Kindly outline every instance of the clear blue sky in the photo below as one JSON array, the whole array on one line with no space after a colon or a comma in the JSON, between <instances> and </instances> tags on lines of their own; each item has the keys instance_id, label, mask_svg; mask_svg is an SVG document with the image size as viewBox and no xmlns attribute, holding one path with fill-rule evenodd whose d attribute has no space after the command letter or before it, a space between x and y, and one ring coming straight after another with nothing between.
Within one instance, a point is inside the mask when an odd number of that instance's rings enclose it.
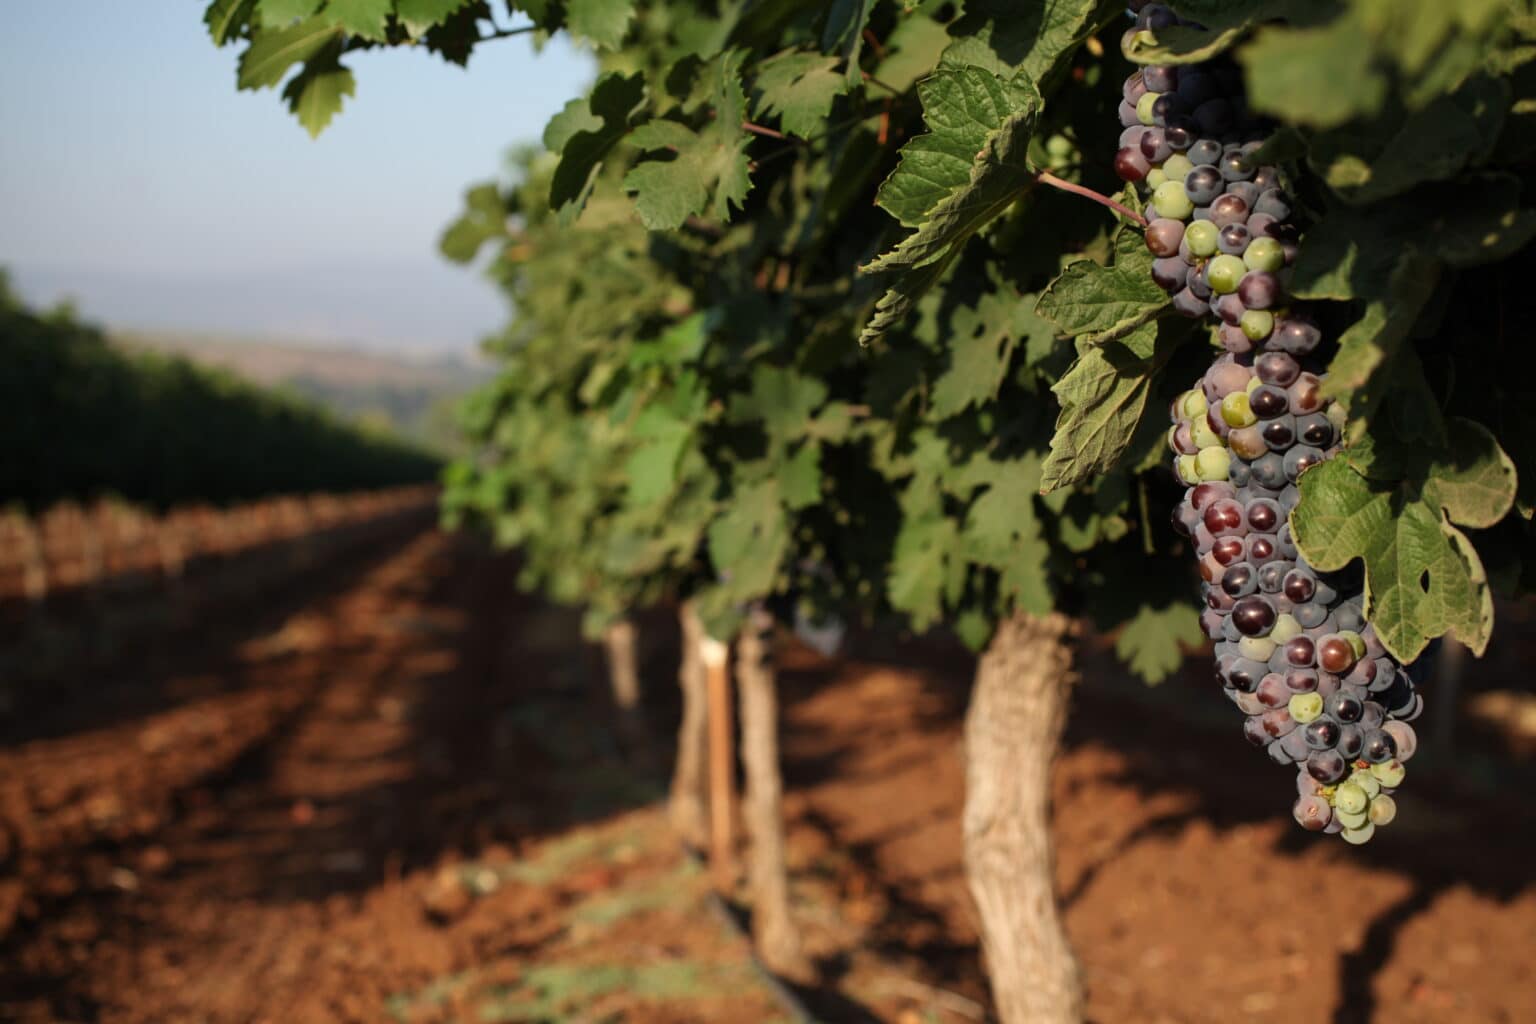
<instances>
[{"instance_id":1,"label":"clear blue sky","mask_svg":"<svg viewBox=\"0 0 1536 1024\"><path fill-rule=\"evenodd\" d=\"M87 315L111 325L195 330L439 352L466 351L508 316L501 299L478 273L443 262L434 248L439 231L456 214L464 187L495 175L510 144L537 140L547 119L588 84L591 60L559 39L536 55L527 36L482 45L465 70L418 51L368 52L347 59L358 79L356 94L318 140L310 140L275 90L235 91L236 46L215 49L204 33L199 0L161 0L121 5L104 0L51 0L14 4L0 31L0 260L25 298L44 304L71 295Z\"/></svg>"}]
</instances>

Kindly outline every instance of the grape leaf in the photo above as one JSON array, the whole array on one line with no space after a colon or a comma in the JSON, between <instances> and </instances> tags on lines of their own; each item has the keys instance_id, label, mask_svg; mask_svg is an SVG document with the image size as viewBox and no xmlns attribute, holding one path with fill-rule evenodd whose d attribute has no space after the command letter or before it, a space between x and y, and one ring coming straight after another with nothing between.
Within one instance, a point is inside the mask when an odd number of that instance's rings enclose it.
<instances>
[{"instance_id":1,"label":"grape leaf","mask_svg":"<svg viewBox=\"0 0 1536 1024\"><path fill-rule=\"evenodd\" d=\"M769 591L789 545L790 539L777 481L771 477L741 488L733 497L729 506L708 528L708 546L711 560L718 570L729 573L733 592L762 594Z\"/></svg>"},{"instance_id":2,"label":"grape leaf","mask_svg":"<svg viewBox=\"0 0 1536 1024\"><path fill-rule=\"evenodd\" d=\"M567 24L574 34L589 39L605 49L617 49L624 39L634 14L634 0L567 0Z\"/></svg>"},{"instance_id":3,"label":"grape leaf","mask_svg":"<svg viewBox=\"0 0 1536 1024\"><path fill-rule=\"evenodd\" d=\"M1160 338L1157 324L1147 323L1120 340L1097 345L1079 343L1077 360L1052 389L1060 404L1061 410L1043 468L1042 489L1045 493L1089 480L1114 468L1133 441L1151 392L1155 373L1171 353L1174 342Z\"/></svg>"},{"instance_id":4,"label":"grape leaf","mask_svg":"<svg viewBox=\"0 0 1536 1024\"><path fill-rule=\"evenodd\" d=\"M847 78L834 70L840 59L806 52L787 51L760 64L755 84L759 92L757 108L760 112L778 116L784 132L808 139L823 128L835 98L848 90Z\"/></svg>"},{"instance_id":5,"label":"grape leaf","mask_svg":"<svg viewBox=\"0 0 1536 1024\"><path fill-rule=\"evenodd\" d=\"M257 22L263 28L280 28L313 15L320 6L320 0L257 0Z\"/></svg>"},{"instance_id":6,"label":"grape leaf","mask_svg":"<svg viewBox=\"0 0 1536 1024\"><path fill-rule=\"evenodd\" d=\"M255 0L213 0L205 11L204 22L215 45L221 47L239 37L241 31L248 23L255 4Z\"/></svg>"},{"instance_id":7,"label":"grape leaf","mask_svg":"<svg viewBox=\"0 0 1536 1024\"><path fill-rule=\"evenodd\" d=\"M568 225L585 205L603 161L614 146L628 131L647 98L643 73L628 75L612 71L598 79L589 97L585 117L569 103L546 127L544 138L546 146L560 154L560 160L551 179L549 203L560 215L561 222Z\"/></svg>"},{"instance_id":8,"label":"grape leaf","mask_svg":"<svg viewBox=\"0 0 1536 1024\"><path fill-rule=\"evenodd\" d=\"M373 41L385 41L387 22L393 7L393 0L328 0L324 13L326 17L353 35Z\"/></svg>"},{"instance_id":9,"label":"grape leaf","mask_svg":"<svg viewBox=\"0 0 1536 1024\"><path fill-rule=\"evenodd\" d=\"M1088 258L1071 264L1047 288L1038 301L1036 313L1056 324L1062 333L1090 345L1122 337L1154 319L1168 307L1169 297L1151 278L1152 257L1140 231L1122 226L1114 238L1115 254L1113 265L1103 266Z\"/></svg>"},{"instance_id":10,"label":"grape leaf","mask_svg":"<svg viewBox=\"0 0 1536 1024\"><path fill-rule=\"evenodd\" d=\"M285 85L283 95L288 100L289 108L312 138L317 137L342 108L344 99L355 94L355 79L351 70L333 61L323 63L310 62Z\"/></svg>"},{"instance_id":11,"label":"grape leaf","mask_svg":"<svg viewBox=\"0 0 1536 1024\"><path fill-rule=\"evenodd\" d=\"M446 258L458 263L466 263L472 260L486 241L506 234L506 211L498 188L493 182L476 186L465 193L465 211L445 229L439 241L439 249Z\"/></svg>"},{"instance_id":12,"label":"grape leaf","mask_svg":"<svg viewBox=\"0 0 1536 1024\"><path fill-rule=\"evenodd\" d=\"M1127 666L1147 683L1156 684L1173 674L1182 662L1185 648L1197 648L1206 640L1196 610L1188 604L1171 603L1162 607L1146 604L1141 606L1134 617L1120 629L1115 641L1115 653Z\"/></svg>"},{"instance_id":13,"label":"grape leaf","mask_svg":"<svg viewBox=\"0 0 1536 1024\"><path fill-rule=\"evenodd\" d=\"M974 306L956 310L947 350L951 364L934 384L929 411L931 419L946 419L973 405L979 405L996 397L1009 365L1013 351L1020 337L1028 331L1030 304L1013 295L989 291Z\"/></svg>"},{"instance_id":14,"label":"grape leaf","mask_svg":"<svg viewBox=\"0 0 1536 1024\"><path fill-rule=\"evenodd\" d=\"M1041 475L1039 457L1027 456L1010 462L990 463L990 485L974 501L966 517L963 539L965 553L970 560L1000 570L1000 595L1016 609L1044 615L1053 608L1047 568L1049 553L1034 506Z\"/></svg>"},{"instance_id":15,"label":"grape leaf","mask_svg":"<svg viewBox=\"0 0 1536 1024\"><path fill-rule=\"evenodd\" d=\"M1516 493L1516 472L1511 460L1482 426L1460 418L1448 421L1448 444L1445 448L1411 447L1393 454L1403 474L1399 480L1370 479L1342 456L1304 472L1299 483L1303 499L1292 514L1292 526L1300 552L1318 569L1331 572L1361 557L1366 570L1366 611L1385 647L1402 661L1412 661L1433 638L1451 631L1478 655L1488 643L1493 617L1492 597L1481 561L1458 525L1474 528L1492 527L1509 511ZM1384 458L1372 461L1378 474L1391 463Z\"/></svg>"},{"instance_id":16,"label":"grape leaf","mask_svg":"<svg viewBox=\"0 0 1536 1024\"><path fill-rule=\"evenodd\" d=\"M885 42L885 52L872 76L898 93L906 92L921 78L933 70L951 39L944 25L920 14L907 17L900 21Z\"/></svg>"},{"instance_id":17,"label":"grape leaf","mask_svg":"<svg viewBox=\"0 0 1536 1024\"><path fill-rule=\"evenodd\" d=\"M639 443L626 460L625 471L628 482L628 500L631 505L647 505L664 499L675 487L677 465L691 433L689 425L677 419L661 405L649 405L637 418L631 429L631 434Z\"/></svg>"},{"instance_id":18,"label":"grape leaf","mask_svg":"<svg viewBox=\"0 0 1536 1024\"><path fill-rule=\"evenodd\" d=\"M242 89L254 89L277 86L294 64L311 59L338 37L339 29L322 18L314 18L281 29L273 30L261 29L256 32L249 46L238 60L238 86Z\"/></svg>"},{"instance_id":19,"label":"grape leaf","mask_svg":"<svg viewBox=\"0 0 1536 1024\"><path fill-rule=\"evenodd\" d=\"M1046 3L1020 5L1014 0L972 0L965 5L965 15L950 29L955 41L943 52L941 63L947 67L971 66L985 69L1003 78L1017 76L1044 92L1084 40L1096 30L1122 13L1125 7L1117 0L1056 0Z\"/></svg>"},{"instance_id":20,"label":"grape leaf","mask_svg":"<svg viewBox=\"0 0 1536 1024\"><path fill-rule=\"evenodd\" d=\"M642 150L670 149L676 156L670 160L647 160L636 165L624 178L624 188L635 195L636 208L644 225L653 230L675 229L690 217L711 207L717 220L729 220L731 208L742 206L751 187L746 149L749 140L741 127L746 107L740 81L740 67L745 53L732 50L714 62L714 121L698 133L679 122L659 120L646 123L632 131L629 141Z\"/></svg>"},{"instance_id":21,"label":"grape leaf","mask_svg":"<svg viewBox=\"0 0 1536 1024\"><path fill-rule=\"evenodd\" d=\"M411 36L419 38L429 30L445 22L470 0L396 0L396 15Z\"/></svg>"},{"instance_id":22,"label":"grape leaf","mask_svg":"<svg viewBox=\"0 0 1536 1024\"><path fill-rule=\"evenodd\" d=\"M1420 184L1450 178L1485 159L1500 135L1509 98L1504 83L1489 76L1479 74L1449 96L1439 97L1395 126L1395 130L1379 141L1369 138L1369 131L1353 127L1323 134L1311 143L1311 163L1340 196L1350 203L1369 203L1402 193Z\"/></svg>"},{"instance_id":23,"label":"grape leaf","mask_svg":"<svg viewBox=\"0 0 1536 1024\"><path fill-rule=\"evenodd\" d=\"M792 511L796 511L813 506L821 499L821 488L822 474L820 465L821 445L811 442L801 445L795 453L781 463L778 472L778 483L786 507Z\"/></svg>"},{"instance_id":24,"label":"grape leaf","mask_svg":"<svg viewBox=\"0 0 1536 1024\"><path fill-rule=\"evenodd\" d=\"M960 550L959 527L954 519L943 515L935 490L914 482L902 495L903 516L886 576L886 592L892 606L908 616L914 629L922 632L942 618L947 593L956 599L964 583L966 566Z\"/></svg>"},{"instance_id":25,"label":"grape leaf","mask_svg":"<svg viewBox=\"0 0 1536 1024\"><path fill-rule=\"evenodd\" d=\"M1240 52L1252 108L1294 124L1328 129L1380 113L1390 94L1411 111L1422 108L1437 97L1451 92L1483 63L1487 42L1500 30L1508 5L1501 0L1461 0L1453 4L1437 0L1350 0L1328 23L1264 26Z\"/></svg>"},{"instance_id":26,"label":"grape leaf","mask_svg":"<svg viewBox=\"0 0 1536 1024\"><path fill-rule=\"evenodd\" d=\"M840 51L846 63L846 78L850 89L861 83L859 60L864 40L863 35L874 6L874 0L831 0L823 30L822 49L828 51Z\"/></svg>"},{"instance_id":27,"label":"grape leaf","mask_svg":"<svg viewBox=\"0 0 1536 1024\"><path fill-rule=\"evenodd\" d=\"M878 202L904 224L918 229L864 269L866 273L899 270L902 276L888 290L859 339L865 345L881 336L942 273L942 265L948 263L969 238L1011 205L1035 179L1026 162L1026 150L1040 107L1040 96L1031 85L1004 81L979 68L944 68L918 84L929 133L909 141L901 151L900 163L880 189Z\"/></svg>"},{"instance_id":28,"label":"grape leaf","mask_svg":"<svg viewBox=\"0 0 1536 1024\"><path fill-rule=\"evenodd\" d=\"M734 422L761 422L771 441L786 445L805 436L815 411L827 398L827 387L821 380L798 374L792 370L768 365L759 365L753 369L750 393L740 396L732 403L730 419Z\"/></svg>"}]
</instances>

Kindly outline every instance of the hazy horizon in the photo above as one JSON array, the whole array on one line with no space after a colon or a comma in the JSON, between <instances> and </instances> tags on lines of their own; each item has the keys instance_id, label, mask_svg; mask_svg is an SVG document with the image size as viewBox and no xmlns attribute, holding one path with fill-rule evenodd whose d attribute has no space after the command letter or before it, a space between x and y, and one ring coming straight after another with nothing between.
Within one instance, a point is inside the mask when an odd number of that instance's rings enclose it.
<instances>
[{"instance_id":1,"label":"hazy horizon","mask_svg":"<svg viewBox=\"0 0 1536 1024\"><path fill-rule=\"evenodd\" d=\"M118 330L190 332L424 354L466 353L507 319L506 304L478 271L446 263L435 244L468 186L496 175L510 146L537 141L548 118L583 89L593 71L590 58L558 39L536 56L528 36L500 40L479 49L466 70L420 52L369 52L347 57L358 79L356 95L319 139L311 140L276 91L236 92L237 47L214 48L201 25L202 3L148 5L130 19L110 17L104 5L76 1L19 7L0 40L0 262L25 300L44 306L69 297L86 317Z\"/></svg>"}]
</instances>

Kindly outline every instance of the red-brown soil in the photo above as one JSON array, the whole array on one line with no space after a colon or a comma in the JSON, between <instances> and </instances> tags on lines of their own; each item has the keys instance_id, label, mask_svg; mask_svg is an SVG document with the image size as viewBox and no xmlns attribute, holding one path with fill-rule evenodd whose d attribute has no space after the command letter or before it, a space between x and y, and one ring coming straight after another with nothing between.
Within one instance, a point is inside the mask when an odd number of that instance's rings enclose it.
<instances>
[{"instance_id":1,"label":"red-brown soil","mask_svg":"<svg viewBox=\"0 0 1536 1024\"><path fill-rule=\"evenodd\" d=\"M202 629L183 634L97 680L113 697L98 705L77 682L30 720L7 724L0 754L0 1020L133 1022L526 1021L754 1022L792 1019L664 825L659 772L637 770L616 743L595 654L580 643L576 618L516 593L512 562L430 532ZM1417 759L1398 822L1363 849L1299 832L1288 820L1290 779L1248 748L1205 684L1171 681L1149 699L1092 651L1055 787L1060 884L1098 1024L1251 1020L1396 1024L1536 1021L1536 894L1528 882L1536 848L1536 811L1522 790L1438 781L1430 755ZM969 664L963 654L916 646L830 663L790 647L783 677L794 909L823 980L796 992L818 1020L919 1024L986 1019L986 993L959 861L960 729ZM650 641L644 670L659 730L675 712L669 642Z\"/></svg>"}]
</instances>

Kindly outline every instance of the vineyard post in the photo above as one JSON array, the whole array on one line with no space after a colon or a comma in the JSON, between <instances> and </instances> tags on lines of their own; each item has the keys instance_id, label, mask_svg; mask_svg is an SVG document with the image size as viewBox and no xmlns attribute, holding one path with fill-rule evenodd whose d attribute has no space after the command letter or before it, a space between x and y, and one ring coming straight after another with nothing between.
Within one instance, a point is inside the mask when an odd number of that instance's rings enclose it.
<instances>
[{"instance_id":1,"label":"vineyard post","mask_svg":"<svg viewBox=\"0 0 1536 1024\"><path fill-rule=\"evenodd\" d=\"M966 794L963 816L964 856L970 890L979 914L982 943L995 1002L1004 1024L1079 1024L1085 1001L1079 968L1061 920L1055 890L1053 845L1049 817L1050 773L1059 749L1072 689L1077 681L1073 650L1074 622L1060 612L1041 617L1018 613L1001 621L979 663L965 724Z\"/></svg>"},{"instance_id":2,"label":"vineyard post","mask_svg":"<svg viewBox=\"0 0 1536 1024\"><path fill-rule=\"evenodd\" d=\"M704 849L708 841L705 770L708 742L706 722L707 690L707 673L702 654L704 631L693 600L684 600L678 610L682 649L678 677L682 700L681 719L678 730L676 756L669 798L669 818L684 843L697 850Z\"/></svg>"},{"instance_id":3,"label":"vineyard post","mask_svg":"<svg viewBox=\"0 0 1536 1024\"><path fill-rule=\"evenodd\" d=\"M742 760L745 774L744 821L750 841L749 879L753 912L752 927L756 944L765 964L776 973L792 978L809 979L812 972L790 911L778 730L777 682L772 649L773 616L759 604L749 611L739 636L736 662L742 737Z\"/></svg>"},{"instance_id":4,"label":"vineyard post","mask_svg":"<svg viewBox=\"0 0 1536 1024\"><path fill-rule=\"evenodd\" d=\"M727 646L706 634L701 644L701 657L707 673L708 687L709 778L711 827L710 860L714 884L723 893L731 891L737 876L734 853L734 772L733 733Z\"/></svg>"}]
</instances>

